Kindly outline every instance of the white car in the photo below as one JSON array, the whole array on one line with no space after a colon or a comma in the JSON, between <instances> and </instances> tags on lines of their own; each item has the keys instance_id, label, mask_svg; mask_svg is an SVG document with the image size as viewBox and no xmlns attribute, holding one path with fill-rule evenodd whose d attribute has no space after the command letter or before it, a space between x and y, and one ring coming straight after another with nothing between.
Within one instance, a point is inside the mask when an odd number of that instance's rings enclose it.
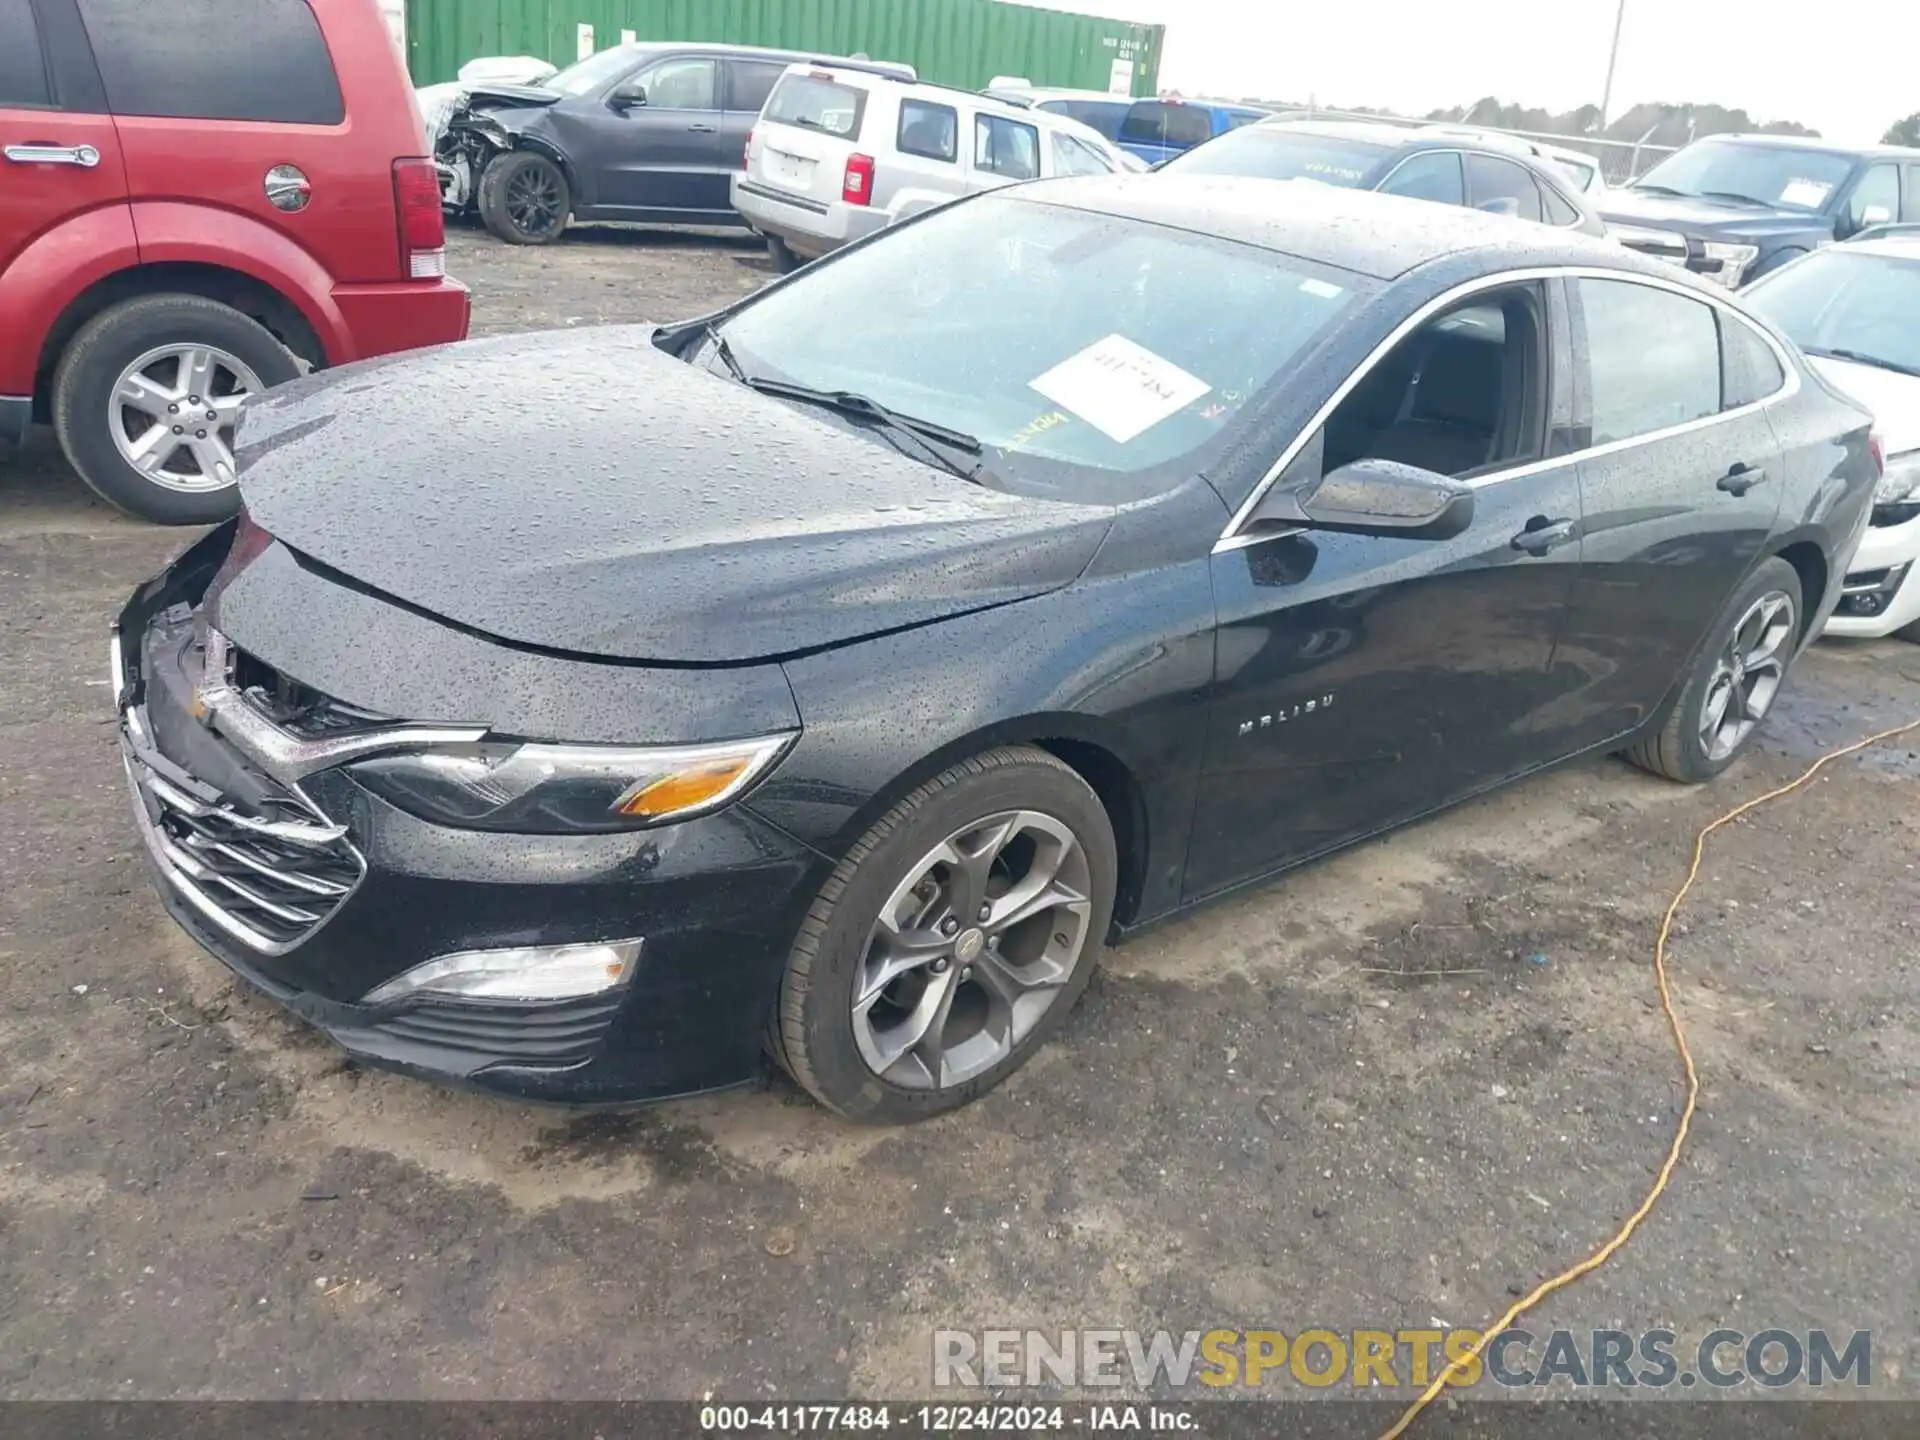
<instances>
[{"instance_id":1,"label":"white car","mask_svg":"<svg viewBox=\"0 0 1920 1440\"><path fill-rule=\"evenodd\" d=\"M790 65L769 93L745 147L745 169L731 180L731 204L765 238L775 263L785 271L899 221L971 193L1025 180L1065 175L1113 173L1123 167L1113 146L1078 122L1000 101L986 95L814 62Z\"/></svg>"},{"instance_id":2,"label":"white car","mask_svg":"<svg viewBox=\"0 0 1920 1440\"><path fill-rule=\"evenodd\" d=\"M1789 334L1823 375L1874 413L1886 460L1869 527L1851 563L1840 605L1822 633L1831 636L1876 637L1895 634L1920 644L1920 225L1821 248L1756 281L1741 293L1741 300Z\"/></svg>"},{"instance_id":3,"label":"white car","mask_svg":"<svg viewBox=\"0 0 1920 1440\"><path fill-rule=\"evenodd\" d=\"M1437 124L1427 128L1446 135L1474 139L1532 157L1556 170L1596 207L1602 202L1608 189L1599 161L1591 154L1502 131L1446 124Z\"/></svg>"}]
</instances>

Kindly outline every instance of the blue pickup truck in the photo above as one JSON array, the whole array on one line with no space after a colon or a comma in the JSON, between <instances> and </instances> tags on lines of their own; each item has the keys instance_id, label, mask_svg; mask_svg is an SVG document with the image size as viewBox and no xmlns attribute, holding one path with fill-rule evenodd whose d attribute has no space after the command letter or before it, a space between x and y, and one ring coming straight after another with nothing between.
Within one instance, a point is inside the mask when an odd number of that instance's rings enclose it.
<instances>
[{"instance_id":1,"label":"blue pickup truck","mask_svg":"<svg viewBox=\"0 0 1920 1440\"><path fill-rule=\"evenodd\" d=\"M1183 153L1227 131L1268 118L1270 112L1252 107L1221 102L1172 98L1137 100L1129 106L1114 138L1122 148L1153 165Z\"/></svg>"},{"instance_id":2,"label":"blue pickup truck","mask_svg":"<svg viewBox=\"0 0 1920 1440\"><path fill-rule=\"evenodd\" d=\"M1627 247L1674 262L1734 290L1817 247L1879 225L1920 220L1920 150L1889 146L1847 147L1807 138L1745 135L1707 137L1677 151L1627 187L1609 190L1598 205L1612 235Z\"/></svg>"}]
</instances>

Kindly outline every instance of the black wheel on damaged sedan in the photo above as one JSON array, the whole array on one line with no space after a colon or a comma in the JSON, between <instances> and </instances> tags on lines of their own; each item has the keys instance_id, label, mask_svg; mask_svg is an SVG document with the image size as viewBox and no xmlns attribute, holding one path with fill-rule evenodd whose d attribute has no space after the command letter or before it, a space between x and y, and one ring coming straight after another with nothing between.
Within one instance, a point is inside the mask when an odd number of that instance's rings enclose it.
<instances>
[{"instance_id":1,"label":"black wheel on damaged sedan","mask_svg":"<svg viewBox=\"0 0 1920 1440\"><path fill-rule=\"evenodd\" d=\"M821 1102L855 1119L894 1123L928 1118L967 1103L1020 1066L1062 1022L1087 984L1113 908L1117 857L1112 827L1100 800L1077 773L1044 750L1000 748L953 766L911 792L868 830L830 877L807 914L788 962L769 1042L781 1066Z\"/></svg>"},{"instance_id":2,"label":"black wheel on damaged sedan","mask_svg":"<svg viewBox=\"0 0 1920 1440\"><path fill-rule=\"evenodd\" d=\"M528 245L545 244L557 238L566 227L572 204L569 182L561 166L545 155L523 149L496 158L483 172L476 196L481 218L490 232L507 243Z\"/></svg>"},{"instance_id":3,"label":"black wheel on damaged sedan","mask_svg":"<svg viewBox=\"0 0 1920 1440\"><path fill-rule=\"evenodd\" d=\"M1623 753L1636 766L1682 783L1705 783L1725 769L1750 745L1776 697L1802 630L1803 596L1798 574L1788 561L1774 556L1764 561L1731 597L1715 621L1658 728Z\"/></svg>"}]
</instances>

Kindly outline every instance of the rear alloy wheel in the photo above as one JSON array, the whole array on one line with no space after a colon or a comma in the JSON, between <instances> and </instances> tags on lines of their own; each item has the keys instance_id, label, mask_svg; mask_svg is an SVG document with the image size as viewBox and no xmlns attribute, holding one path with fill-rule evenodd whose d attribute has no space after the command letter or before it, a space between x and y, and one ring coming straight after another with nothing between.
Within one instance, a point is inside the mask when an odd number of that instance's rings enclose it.
<instances>
[{"instance_id":1,"label":"rear alloy wheel","mask_svg":"<svg viewBox=\"0 0 1920 1440\"><path fill-rule=\"evenodd\" d=\"M908 795L857 843L810 909L790 959L770 1042L777 1059L819 1100L853 1119L909 1122L951 1110L991 1088L1021 1065L1063 1019L1088 981L1111 914L1117 861L1111 827L1100 801L1075 772L1045 752L1023 747L993 751L955 766Z\"/></svg>"},{"instance_id":2,"label":"rear alloy wheel","mask_svg":"<svg viewBox=\"0 0 1920 1440\"><path fill-rule=\"evenodd\" d=\"M238 504L233 443L241 408L248 399L299 374L293 355L257 322L225 305L194 295L155 295L128 301L106 310L82 327L66 350L53 380L52 419L65 453L85 482L106 500L145 519L171 524L213 523L233 514Z\"/></svg>"},{"instance_id":3,"label":"rear alloy wheel","mask_svg":"<svg viewBox=\"0 0 1920 1440\"><path fill-rule=\"evenodd\" d=\"M544 244L558 237L566 226L571 208L570 187L563 169L547 156L531 151L514 151L494 159L483 172L478 191L478 207L485 226L497 237L514 244Z\"/></svg>"},{"instance_id":4,"label":"rear alloy wheel","mask_svg":"<svg viewBox=\"0 0 1920 1440\"><path fill-rule=\"evenodd\" d=\"M1700 783L1720 773L1748 747L1779 694L1789 663L1801 637L1803 597L1797 571L1778 557L1765 560L1727 603L1658 729L1625 751L1626 757L1642 768L1684 783Z\"/></svg>"}]
</instances>

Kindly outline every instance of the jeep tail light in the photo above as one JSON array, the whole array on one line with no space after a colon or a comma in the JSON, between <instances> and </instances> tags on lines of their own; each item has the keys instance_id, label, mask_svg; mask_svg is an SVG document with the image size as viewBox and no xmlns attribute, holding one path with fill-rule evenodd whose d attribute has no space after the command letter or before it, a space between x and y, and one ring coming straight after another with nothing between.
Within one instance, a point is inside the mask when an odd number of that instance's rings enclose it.
<instances>
[{"instance_id":1,"label":"jeep tail light","mask_svg":"<svg viewBox=\"0 0 1920 1440\"><path fill-rule=\"evenodd\" d=\"M1886 468L1885 451L1883 438L1877 430L1869 432L1867 439L1867 452L1872 463L1876 483L1884 476Z\"/></svg>"},{"instance_id":2,"label":"jeep tail light","mask_svg":"<svg viewBox=\"0 0 1920 1440\"><path fill-rule=\"evenodd\" d=\"M750 128L743 145L742 160L743 169L749 163L754 134Z\"/></svg>"},{"instance_id":3,"label":"jeep tail light","mask_svg":"<svg viewBox=\"0 0 1920 1440\"><path fill-rule=\"evenodd\" d=\"M412 157L394 160L392 168L395 205L401 252L402 275L415 279L437 278L445 275L445 231L438 175L431 159Z\"/></svg>"},{"instance_id":4,"label":"jeep tail light","mask_svg":"<svg viewBox=\"0 0 1920 1440\"><path fill-rule=\"evenodd\" d=\"M844 172L842 198L846 203L862 206L871 204L875 164L874 158L868 155L855 153L848 158Z\"/></svg>"}]
</instances>

